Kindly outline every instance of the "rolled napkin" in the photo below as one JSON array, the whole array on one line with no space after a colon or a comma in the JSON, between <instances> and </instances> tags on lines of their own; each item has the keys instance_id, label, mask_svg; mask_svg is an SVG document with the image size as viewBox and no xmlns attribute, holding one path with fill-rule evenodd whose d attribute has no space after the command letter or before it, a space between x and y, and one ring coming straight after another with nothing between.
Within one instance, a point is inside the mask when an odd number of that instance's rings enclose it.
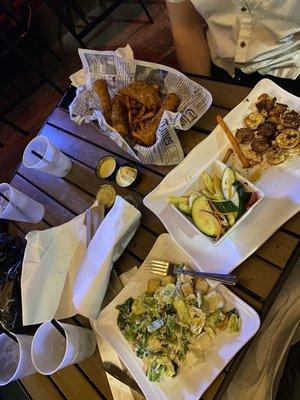
<instances>
[{"instance_id":1,"label":"rolled napkin","mask_svg":"<svg viewBox=\"0 0 300 400\"><path fill-rule=\"evenodd\" d=\"M90 318L96 318L100 310L101 304L106 291L112 265L119 257L133 236L140 223L140 212L118 195L113 207L104 219L86 249L86 215L83 213L67 223L47 230L30 232L26 237L27 243L23 262L21 284L23 324L27 325L41 323L53 318L60 319L69 317L78 313ZM98 206L96 202L92 207Z\"/></svg>"},{"instance_id":2,"label":"rolled napkin","mask_svg":"<svg viewBox=\"0 0 300 400\"><path fill-rule=\"evenodd\" d=\"M93 237L87 250L83 261L74 281L73 291L74 289L73 303L78 313L88 318L96 319L99 313L102 302L107 288L111 270L114 262L118 259L135 233L140 221L140 212L133 206L117 195L116 201L113 207L101 224Z\"/></svg>"}]
</instances>

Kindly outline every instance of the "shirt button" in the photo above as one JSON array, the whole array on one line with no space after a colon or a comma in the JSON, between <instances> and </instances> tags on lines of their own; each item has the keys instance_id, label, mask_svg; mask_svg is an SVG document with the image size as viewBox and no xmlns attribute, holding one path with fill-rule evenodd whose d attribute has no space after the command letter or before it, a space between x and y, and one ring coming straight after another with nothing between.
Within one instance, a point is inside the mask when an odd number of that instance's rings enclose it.
<instances>
[{"instance_id":1,"label":"shirt button","mask_svg":"<svg viewBox=\"0 0 300 400\"><path fill-rule=\"evenodd\" d=\"M247 11L247 8L246 7L242 7L241 10L243 12Z\"/></svg>"},{"instance_id":2,"label":"shirt button","mask_svg":"<svg viewBox=\"0 0 300 400\"><path fill-rule=\"evenodd\" d=\"M243 40L240 44L240 48L241 46L242 48L246 46L246 44Z\"/></svg>"}]
</instances>

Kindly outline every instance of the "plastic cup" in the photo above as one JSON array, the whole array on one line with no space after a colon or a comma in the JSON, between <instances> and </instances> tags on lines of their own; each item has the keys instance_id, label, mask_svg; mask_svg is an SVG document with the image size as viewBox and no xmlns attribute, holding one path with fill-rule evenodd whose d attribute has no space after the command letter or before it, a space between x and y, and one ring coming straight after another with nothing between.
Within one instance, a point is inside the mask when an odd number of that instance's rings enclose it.
<instances>
[{"instance_id":1,"label":"plastic cup","mask_svg":"<svg viewBox=\"0 0 300 400\"><path fill-rule=\"evenodd\" d=\"M23 193L19 191L7 183L2 183L0 186L0 191L9 201L4 198L0 196L0 219L5 219L12 220L35 223L41 221L45 213L45 209L43 205L29 197Z\"/></svg>"},{"instance_id":2,"label":"plastic cup","mask_svg":"<svg viewBox=\"0 0 300 400\"><path fill-rule=\"evenodd\" d=\"M91 356L96 351L96 340L93 332L89 329L58 322L61 326L66 334L66 338L56 329L50 321L49 321L42 324L38 329L35 334L32 342L31 355L33 363L38 372L45 375L50 375L67 366L77 363Z\"/></svg>"},{"instance_id":3,"label":"plastic cup","mask_svg":"<svg viewBox=\"0 0 300 400\"><path fill-rule=\"evenodd\" d=\"M36 373L36 370L32 362L31 357L31 350L32 336L24 335L14 335L17 340L17 342L4 333L0 335L0 386L3 386L11 382L26 376Z\"/></svg>"},{"instance_id":4,"label":"plastic cup","mask_svg":"<svg viewBox=\"0 0 300 400\"><path fill-rule=\"evenodd\" d=\"M49 141L47 137L43 136L38 136L29 143L25 149L23 156L23 164L28 168L32 168L37 170L42 171L55 176L63 177L67 175L70 170L72 165L71 160L53 145ZM32 153L32 151L38 153L42 158L42 159Z\"/></svg>"}]
</instances>

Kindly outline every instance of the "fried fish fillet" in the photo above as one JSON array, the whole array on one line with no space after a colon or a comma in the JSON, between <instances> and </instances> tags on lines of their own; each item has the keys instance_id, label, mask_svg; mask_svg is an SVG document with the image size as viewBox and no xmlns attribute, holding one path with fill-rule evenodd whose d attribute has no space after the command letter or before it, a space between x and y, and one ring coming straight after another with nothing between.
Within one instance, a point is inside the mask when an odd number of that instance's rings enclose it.
<instances>
[{"instance_id":1,"label":"fried fish fillet","mask_svg":"<svg viewBox=\"0 0 300 400\"><path fill-rule=\"evenodd\" d=\"M112 125L120 134L123 138L129 134L129 127L128 112L126 106L121 99L117 96L116 97L113 102L112 107L112 115L111 117L112 121Z\"/></svg>"},{"instance_id":2,"label":"fried fish fillet","mask_svg":"<svg viewBox=\"0 0 300 400\"><path fill-rule=\"evenodd\" d=\"M161 105L161 99L159 95L155 89L143 81L137 80L123 88L118 93L123 96L128 96L133 99L145 105L148 109L153 110L157 110Z\"/></svg>"},{"instance_id":3,"label":"fried fish fillet","mask_svg":"<svg viewBox=\"0 0 300 400\"><path fill-rule=\"evenodd\" d=\"M174 112L176 111L180 103L179 97L174 93L169 93L164 100L162 105L160 109L153 119L147 124L144 128L134 132L132 132L132 136L140 143L147 147L152 146L156 141L156 132L158 127L164 111L166 110Z\"/></svg>"},{"instance_id":4,"label":"fried fish fillet","mask_svg":"<svg viewBox=\"0 0 300 400\"><path fill-rule=\"evenodd\" d=\"M102 108L103 114L107 123L111 125L112 104L108 90L107 84L105 80L103 79L99 79L94 82L94 89L100 101L101 106Z\"/></svg>"}]
</instances>

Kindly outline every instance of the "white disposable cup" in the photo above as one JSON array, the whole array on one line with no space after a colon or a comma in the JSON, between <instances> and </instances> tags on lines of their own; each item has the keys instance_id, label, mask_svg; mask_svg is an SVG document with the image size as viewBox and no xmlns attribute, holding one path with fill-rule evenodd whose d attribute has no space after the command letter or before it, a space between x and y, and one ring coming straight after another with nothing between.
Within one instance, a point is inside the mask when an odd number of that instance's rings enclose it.
<instances>
[{"instance_id":1,"label":"white disposable cup","mask_svg":"<svg viewBox=\"0 0 300 400\"><path fill-rule=\"evenodd\" d=\"M11 382L26 376L36 373L36 370L32 362L31 355L31 350L32 336L15 334L14 335L17 340L17 342L4 333L0 335L0 386L3 386Z\"/></svg>"},{"instance_id":2,"label":"white disposable cup","mask_svg":"<svg viewBox=\"0 0 300 400\"><path fill-rule=\"evenodd\" d=\"M38 329L35 334L32 342L31 355L33 363L37 371L45 375L50 375L65 367L79 362L91 356L96 351L96 340L93 332L89 329L58 322L61 326L66 334L66 338L56 329L50 321L49 321L42 324Z\"/></svg>"},{"instance_id":3,"label":"white disposable cup","mask_svg":"<svg viewBox=\"0 0 300 400\"><path fill-rule=\"evenodd\" d=\"M19 191L7 183L2 183L0 186L0 191L5 197L9 199L9 202L0 196L0 218L3 219L13 220L27 222L35 223L41 221L45 213L45 209L43 205L29 197L23 193Z\"/></svg>"},{"instance_id":4,"label":"white disposable cup","mask_svg":"<svg viewBox=\"0 0 300 400\"><path fill-rule=\"evenodd\" d=\"M62 177L66 176L70 170L72 165L71 160L53 145L49 141L47 137L43 136L36 136L27 146L23 154L23 163L27 168L31 168L48 173L49 174L57 176ZM44 158L41 159L32 153L34 151Z\"/></svg>"}]
</instances>

